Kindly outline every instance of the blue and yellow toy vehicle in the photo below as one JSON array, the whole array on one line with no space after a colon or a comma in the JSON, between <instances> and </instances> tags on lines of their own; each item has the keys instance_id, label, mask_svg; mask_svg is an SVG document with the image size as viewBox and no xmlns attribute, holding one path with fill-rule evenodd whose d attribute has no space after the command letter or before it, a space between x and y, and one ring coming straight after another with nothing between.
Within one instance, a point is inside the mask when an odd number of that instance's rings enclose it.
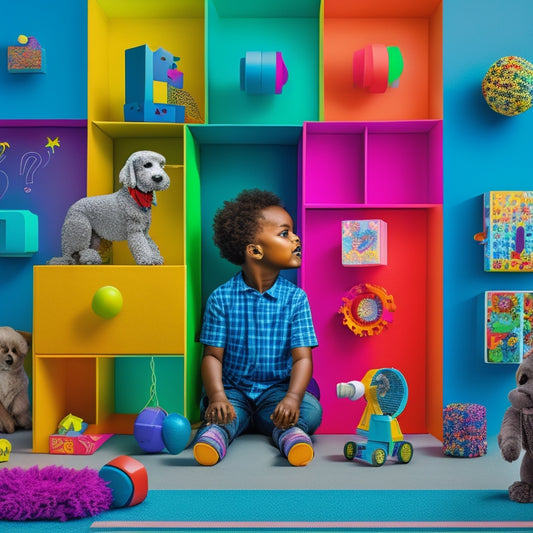
<instances>
[{"instance_id":1,"label":"blue and yellow toy vehicle","mask_svg":"<svg viewBox=\"0 0 533 533\"><path fill-rule=\"evenodd\" d=\"M406 382L402 374L398 370L390 368L368 371L363 380L337 384L337 397L356 400L364 396L367 401L367 405L355 433L366 438L366 442L348 441L344 447L344 455L347 460L359 459L376 466L382 466L386 461L388 457L395 457L401 463L408 463L413 457L413 447L411 443L405 441L396 417L403 411L407 402L408 391Z\"/></svg>"}]
</instances>

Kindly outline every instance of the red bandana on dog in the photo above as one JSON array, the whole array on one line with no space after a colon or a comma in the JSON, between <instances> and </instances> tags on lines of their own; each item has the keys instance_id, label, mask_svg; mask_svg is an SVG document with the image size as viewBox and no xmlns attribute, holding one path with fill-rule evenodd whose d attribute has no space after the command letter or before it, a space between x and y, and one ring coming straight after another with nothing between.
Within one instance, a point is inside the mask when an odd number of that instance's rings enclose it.
<instances>
[{"instance_id":1,"label":"red bandana on dog","mask_svg":"<svg viewBox=\"0 0 533 533\"><path fill-rule=\"evenodd\" d=\"M153 197L153 192L143 192L136 188L127 188L131 196L141 208L148 209L150 208L152 203Z\"/></svg>"}]
</instances>

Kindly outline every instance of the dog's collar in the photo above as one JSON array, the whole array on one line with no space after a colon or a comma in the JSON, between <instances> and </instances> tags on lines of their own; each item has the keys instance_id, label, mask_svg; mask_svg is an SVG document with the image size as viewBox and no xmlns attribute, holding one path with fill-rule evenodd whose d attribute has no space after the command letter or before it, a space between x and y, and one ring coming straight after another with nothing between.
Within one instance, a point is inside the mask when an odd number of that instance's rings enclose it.
<instances>
[{"instance_id":1,"label":"dog's collar","mask_svg":"<svg viewBox=\"0 0 533 533\"><path fill-rule=\"evenodd\" d=\"M146 211L150 209L153 201L153 191L148 192L144 192L136 188L130 188L129 186L128 190L131 196L139 206L142 209Z\"/></svg>"}]
</instances>

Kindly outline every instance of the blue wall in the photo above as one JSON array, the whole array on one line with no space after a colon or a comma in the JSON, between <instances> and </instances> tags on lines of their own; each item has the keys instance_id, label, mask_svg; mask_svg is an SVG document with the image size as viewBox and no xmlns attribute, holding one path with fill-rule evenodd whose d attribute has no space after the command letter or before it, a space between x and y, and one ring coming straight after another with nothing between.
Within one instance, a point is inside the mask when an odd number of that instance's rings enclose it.
<instances>
[{"instance_id":1,"label":"blue wall","mask_svg":"<svg viewBox=\"0 0 533 533\"><path fill-rule=\"evenodd\" d=\"M87 0L57 0L51 1L27 0L23 2L1 2L0 25L0 119L83 119L87 117ZM47 74L13 74L7 72L7 46L18 46L17 39L20 34L35 37L46 51Z\"/></svg>"},{"instance_id":2,"label":"blue wall","mask_svg":"<svg viewBox=\"0 0 533 533\"><path fill-rule=\"evenodd\" d=\"M488 434L496 434L508 403L507 394L513 386L517 365L484 364L484 324L482 299L484 291L502 289L533 290L533 275L516 273L485 273L483 269L483 247L472 239L474 234L483 230L481 194L490 190L533 190L533 162L532 153L533 109L514 117L500 115L489 108L481 94L481 82L490 65L503 56L518 55L533 62L533 41L530 34L533 21L533 3L529 0L510 0L504 4L499 0L444 0L444 275L444 403L468 401L487 406Z\"/></svg>"},{"instance_id":3,"label":"blue wall","mask_svg":"<svg viewBox=\"0 0 533 533\"><path fill-rule=\"evenodd\" d=\"M87 2L83 0L57 0L50 2L28 0L24 2L3 2L0 18L0 142L7 142L9 146L0 158L0 209L27 209L39 216L39 252L28 258L0 258L0 324L32 331L33 264L43 264L51 257L59 254L61 225L68 206L86 193L86 127L84 121L87 117ZM16 46L19 34L36 37L46 52L47 74L13 74L7 72L7 46ZM29 128L17 128L3 119L19 119L37 121L36 125ZM35 153L42 158L35 168L21 166L29 153ZM59 140L60 147L46 147L48 137ZM72 128L52 120L73 118Z\"/></svg>"}]
</instances>

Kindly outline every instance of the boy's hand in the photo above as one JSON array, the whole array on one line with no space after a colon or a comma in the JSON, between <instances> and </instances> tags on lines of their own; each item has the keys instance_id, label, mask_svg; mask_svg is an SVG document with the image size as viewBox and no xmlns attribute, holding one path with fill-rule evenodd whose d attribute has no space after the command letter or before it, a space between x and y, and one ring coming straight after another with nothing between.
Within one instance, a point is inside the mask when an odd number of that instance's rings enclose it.
<instances>
[{"instance_id":1,"label":"boy's hand","mask_svg":"<svg viewBox=\"0 0 533 533\"><path fill-rule=\"evenodd\" d=\"M210 424L224 425L229 423L236 418L236 413L231 403L227 400L222 400L210 402L205 412L204 418L207 423Z\"/></svg>"},{"instance_id":2,"label":"boy's hand","mask_svg":"<svg viewBox=\"0 0 533 533\"><path fill-rule=\"evenodd\" d=\"M289 395L286 395L276 407L271 417L272 420L275 426L281 429L287 429L295 425L299 418L299 410L300 402L296 398Z\"/></svg>"}]
</instances>

